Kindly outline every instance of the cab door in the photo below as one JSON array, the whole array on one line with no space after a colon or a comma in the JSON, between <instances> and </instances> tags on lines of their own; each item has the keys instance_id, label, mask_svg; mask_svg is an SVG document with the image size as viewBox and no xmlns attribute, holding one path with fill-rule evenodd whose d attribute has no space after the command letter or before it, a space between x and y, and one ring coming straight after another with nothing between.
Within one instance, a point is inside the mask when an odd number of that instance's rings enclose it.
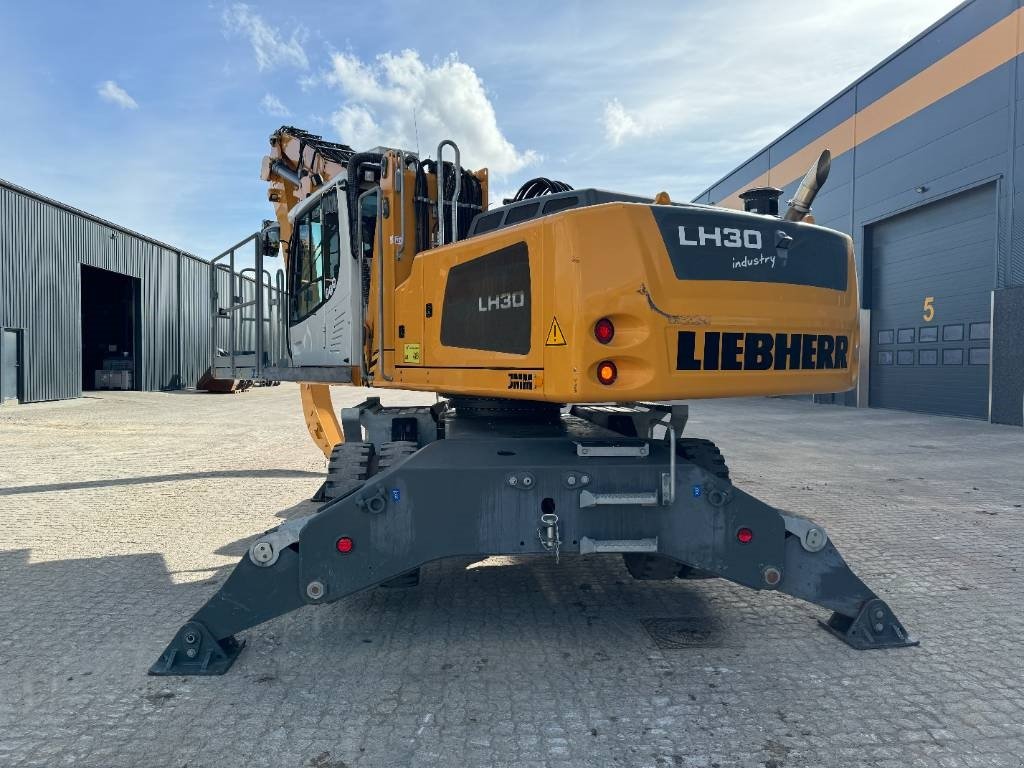
<instances>
[{"instance_id":1,"label":"cab door","mask_svg":"<svg viewBox=\"0 0 1024 768\"><path fill-rule=\"evenodd\" d=\"M289 333L291 364L295 366L349 367L356 360L355 329L357 322L357 266L351 252L346 201L343 188L337 184L299 204L290 216L293 220L292 239L289 245L288 281L290 302Z\"/></svg>"}]
</instances>

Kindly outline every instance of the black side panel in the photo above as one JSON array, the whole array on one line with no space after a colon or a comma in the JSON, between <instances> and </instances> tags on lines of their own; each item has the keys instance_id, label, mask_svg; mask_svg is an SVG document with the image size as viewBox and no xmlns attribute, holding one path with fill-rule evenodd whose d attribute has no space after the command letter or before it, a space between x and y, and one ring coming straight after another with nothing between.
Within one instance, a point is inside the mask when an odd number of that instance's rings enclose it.
<instances>
[{"instance_id":1,"label":"black side panel","mask_svg":"<svg viewBox=\"0 0 1024 768\"><path fill-rule=\"evenodd\" d=\"M828 231L768 217L731 213L721 210L660 206L651 206L652 211L669 254L677 278L684 280L721 280L778 283L809 286L845 291L847 287L847 251L845 239Z\"/></svg>"},{"instance_id":2,"label":"black side panel","mask_svg":"<svg viewBox=\"0 0 1024 768\"><path fill-rule=\"evenodd\" d=\"M454 267L450 271L446 286L442 312L441 343L446 346L518 354L528 354L531 346L531 286L528 250L525 242L520 242Z\"/></svg>"}]
</instances>

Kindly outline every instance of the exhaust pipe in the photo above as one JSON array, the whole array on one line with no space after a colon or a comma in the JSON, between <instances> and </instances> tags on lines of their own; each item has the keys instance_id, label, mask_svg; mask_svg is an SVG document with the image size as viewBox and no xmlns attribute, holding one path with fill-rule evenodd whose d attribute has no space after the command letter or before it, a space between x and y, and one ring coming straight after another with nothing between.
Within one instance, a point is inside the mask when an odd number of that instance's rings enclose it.
<instances>
[{"instance_id":1,"label":"exhaust pipe","mask_svg":"<svg viewBox=\"0 0 1024 768\"><path fill-rule=\"evenodd\" d=\"M788 201L788 209L784 217L785 220L797 222L802 221L810 212L812 203L827 179L830 170L831 154L829 150L825 149L816 161L809 168L792 199Z\"/></svg>"}]
</instances>

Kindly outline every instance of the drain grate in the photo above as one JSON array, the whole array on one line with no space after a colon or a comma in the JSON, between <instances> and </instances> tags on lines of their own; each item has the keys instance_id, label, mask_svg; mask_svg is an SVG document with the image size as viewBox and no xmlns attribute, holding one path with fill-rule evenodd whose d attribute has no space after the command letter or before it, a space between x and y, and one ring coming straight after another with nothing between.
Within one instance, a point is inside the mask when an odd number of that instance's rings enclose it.
<instances>
[{"instance_id":1,"label":"drain grate","mask_svg":"<svg viewBox=\"0 0 1024 768\"><path fill-rule=\"evenodd\" d=\"M693 648L707 648L720 647L722 643L722 625L716 618L705 616L695 616L691 617L661 618L641 619L642 625L659 649L666 650L683 650Z\"/></svg>"}]
</instances>

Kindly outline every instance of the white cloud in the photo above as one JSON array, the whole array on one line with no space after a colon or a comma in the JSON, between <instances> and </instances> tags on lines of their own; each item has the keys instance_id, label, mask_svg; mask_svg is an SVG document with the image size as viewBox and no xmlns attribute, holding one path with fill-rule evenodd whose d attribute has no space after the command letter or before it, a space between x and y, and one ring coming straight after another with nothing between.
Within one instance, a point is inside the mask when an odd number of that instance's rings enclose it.
<instances>
[{"instance_id":1,"label":"white cloud","mask_svg":"<svg viewBox=\"0 0 1024 768\"><path fill-rule=\"evenodd\" d=\"M432 155L441 139L452 138L461 148L463 165L476 168L488 166L496 175L514 173L538 161L539 155L532 150L518 150L499 128L495 111L480 78L472 67L451 55L433 65L425 64L416 51L406 49L397 54L384 53L368 64L349 54L339 53L332 56L332 68L323 78L326 83L339 89L348 100L330 118L341 140L362 150L381 145L420 150L423 155Z\"/></svg>"},{"instance_id":2,"label":"white cloud","mask_svg":"<svg viewBox=\"0 0 1024 768\"><path fill-rule=\"evenodd\" d=\"M286 40L258 14L254 12L247 4L237 2L224 10L222 19L226 32L233 34L243 34L249 38L259 70L272 69L284 64L304 69L308 68L309 62L303 47L306 31L300 27Z\"/></svg>"},{"instance_id":3,"label":"white cloud","mask_svg":"<svg viewBox=\"0 0 1024 768\"><path fill-rule=\"evenodd\" d=\"M260 105L263 112L269 115L283 118L292 116L290 110L274 95L267 93L263 98Z\"/></svg>"},{"instance_id":4,"label":"white cloud","mask_svg":"<svg viewBox=\"0 0 1024 768\"><path fill-rule=\"evenodd\" d=\"M115 81L109 80L103 83L97 90L98 95L104 100L117 105L123 109L133 110L138 109L138 103L120 86Z\"/></svg>"},{"instance_id":5,"label":"white cloud","mask_svg":"<svg viewBox=\"0 0 1024 768\"><path fill-rule=\"evenodd\" d=\"M606 139L614 146L619 146L627 138L647 136L658 132L659 127L652 123L627 111L618 99L613 99L606 103L603 118L604 131Z\"/></svg>"},{"instance_id":6,"label":"white cloud","mask_svg":"<svg viewBox=\"0 0 1024 768\"><path fill-rule=\"evenodd\" d=\"M697 152L732 147L715 166L727 167L771 140L855 80L958 2L954 0L905 0L895 5L887 0L861 0L857 3L793 0L783 21L767 3L752 3L749 13L737 15L729 4L706 4L665 16L658 34L623 67L611 70L594 61L592 76L609 91L602 111L594 116L607 145L622 147L640 142L655 149L667 142L678 148L684 143ZM611 25L603 44L615 51L629 44L615 24Z\"/></svg>"}]
</instances>

